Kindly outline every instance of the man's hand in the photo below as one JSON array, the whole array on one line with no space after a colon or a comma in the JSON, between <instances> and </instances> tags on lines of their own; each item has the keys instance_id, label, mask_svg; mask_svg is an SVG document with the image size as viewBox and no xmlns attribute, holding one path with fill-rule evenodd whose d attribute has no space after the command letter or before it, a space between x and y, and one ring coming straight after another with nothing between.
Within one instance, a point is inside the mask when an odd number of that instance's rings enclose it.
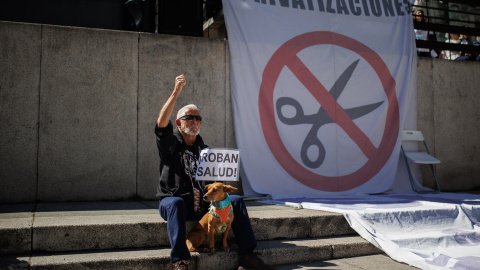
<instances>
[{"instance_id":1,"label":"man's hand","mask_svg":"<svg viewBox=\"0 0 480 270\"><path fill-rule=\"evenodd\" d=\"M186 80L184 75L183 74L178 76L175 79L175 90L181 92L183 88L186 84Z\"/></svg>"}]
</instances>

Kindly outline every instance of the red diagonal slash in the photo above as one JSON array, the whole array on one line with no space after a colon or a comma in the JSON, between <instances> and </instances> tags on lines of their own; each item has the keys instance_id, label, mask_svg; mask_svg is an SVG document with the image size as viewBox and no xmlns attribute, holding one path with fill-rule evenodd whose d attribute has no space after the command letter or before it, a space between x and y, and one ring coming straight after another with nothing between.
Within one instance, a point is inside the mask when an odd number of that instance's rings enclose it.
<instances>
[{"instance_id":1,"label":"red diagonal slash","mask_svg":"<svg viewBox=\"0 0 480 270\"><path fill-rule=\"evenodd\" d=\"M328 91L317 79L298 57L295 54L286 64L287 66L292 72L316 99L328 114L334 122L336 122L350 137L359 147L365 156L370 160L376 153L377 149L365 134L353 121Z\"/></svg>"}]
</instances>

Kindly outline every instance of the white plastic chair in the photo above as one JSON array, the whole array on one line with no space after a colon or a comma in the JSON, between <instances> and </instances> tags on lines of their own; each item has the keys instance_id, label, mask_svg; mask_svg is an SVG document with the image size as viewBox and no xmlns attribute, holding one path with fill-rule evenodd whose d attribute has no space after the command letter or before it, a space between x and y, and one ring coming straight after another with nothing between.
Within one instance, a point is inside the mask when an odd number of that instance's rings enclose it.
<instances>
[{"instance_id":1,"label":"white plastic chair","mask_svg":"<svg viewBox=\"0 0 480 270\"><path fill-rule=\"evenodd\" d=\"M437 179L435 170L434 165L439 163L441 161L431 155L421 131L413 130L403 130L402 135L402 142L407 141L412 141L423 142L426 152L418 151L414 152L410 151L405 151L402 144L401 150L405 160L406 165L412 188L415 192L420 193L426 193L423 191L419 191L416 187L414 179L409 164L409 160L416 164L425 165L430 165L438 192L440 192L440 188Z\"/></svg>"}]
</instances>

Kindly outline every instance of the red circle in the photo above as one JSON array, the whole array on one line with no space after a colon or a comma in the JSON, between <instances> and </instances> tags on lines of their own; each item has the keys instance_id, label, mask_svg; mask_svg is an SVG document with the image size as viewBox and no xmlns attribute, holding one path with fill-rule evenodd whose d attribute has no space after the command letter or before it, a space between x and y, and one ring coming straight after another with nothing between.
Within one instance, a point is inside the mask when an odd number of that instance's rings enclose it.
<instances>
[{"instance_id":1,"label":"red circle","mask_svg":"<svg viewBox=\"0 0 480 270\"><path fill-rule=\"evenodd\" d=\"M399 126L399 108L395 90L396 84L386 65L377 53L365 45L356 40L340 34L326 31L317 31L303 34L291 39L278 48L267 64L264 71L259 96L259 110L261 123L264 135L271 152L280 164L293 178L309 187L319 190L331 192L351 190L367 182L383 168L392 153L397 141ZM388 105L385 129L380 145L376 150L376 154L371 158L358 170L350 174L342 176L325 176L316 174L299 164L290 154L284 145L279 134L276 124L274 108L273 95L276 82L284 66L302 50L308 47L323 44L330 44L345 48L358 54L369 63L379 77L387 97Z\"/></svg>"}]
</instances>

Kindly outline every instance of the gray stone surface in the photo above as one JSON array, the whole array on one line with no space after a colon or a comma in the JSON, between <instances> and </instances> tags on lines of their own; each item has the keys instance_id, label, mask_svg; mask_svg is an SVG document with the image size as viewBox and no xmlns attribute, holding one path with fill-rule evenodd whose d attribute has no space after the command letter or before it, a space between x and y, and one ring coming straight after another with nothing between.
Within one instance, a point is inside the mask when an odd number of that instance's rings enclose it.
<instances>
[{"instance_id":1,"label":"gray stone surface","mask_svg":"<svg viewBox=\"0 0 480 270\"><path fill-rule=\"evenodd\" d=\"M2 248L2 255L11 254L8 256L0 256L0 269L12 268L17 269L53 269L171 269L169 244L167 239L165 222L159 216L157 208L158 203L153 201L139 202L98 202L42 203L34 205L0 205L0 243ZM381 251L360 237L343 229L347 223L341 214L274 205L268 205L247 201L247 207L252 223L258 243L255 252L266 262L273 265L280 265L284 264L297 266L311 262L323 265L320 261L340 258L379 254ZM214 254L192 252L191 269L236 269L238 258L236 245L231 237L232 252L228 253L223 252L218 238L219 251ZM19 237L10 233L22 232L24 227L33 233L22 239L32 239L24 250L15 250ZM318 237L317 226L316 222L326 225L323 237ZM391 260L383 259L387 270L391 264L398 265ZM338 231L334 230L331 222L337 223ZM5 227L12 230L7 234L3 234ZM193 222L189 222L187 230L193 226ZM274 233L266 233L267 228ZM358 269L353 267L344 269ZM336 264L337 260L330 262Z\"/></svg>"},{"instance_id":2,"label":"gray stone surface","mask_svg":"<svg viewBox=\"0 0 480 270\"><path fill-rule=\"evenodd\" d=\"M66 255L55 257L38 255L31 259L31 269L40 269L43 267L55 267L55 269L78 269L79 264L86 268L91 268L116 269L120 267L123 269L151 269L170 270L172 267L168 259L168 252L155 249L150 250L134 251L112 253L107 252L92 254L87 253L70 255ZM372 255L337 259L331 259L320 261L314 261L294 263L283 265L277 265L277 270L313 270L318 269L367 270L412 270L417 268L401 263L395 261L383 254ZM231 253L225 253L221 252L214 255L202 255L200 259L198 255L193 254L189 269L213 270L224 269L236 269L237 254ZM29 256L24 258L13 259L12 262L17 264L19 270L28 265Z\"/></svg>"},{"instance_id":3,"label":"gray stone surface","mask_svg":"<svg viewBox=\"0 0 480 270\"><path fill-rule=\"evenodd\" d=\"M78 269L153 269L168 270L172 269L169 258L169 251L165 250L152 249L150 250L130 250L113 252L109 251L94 253L89 252L65 254L53 256L48 254L41 254L33 256L30 258L26 257L18 258L19 263L30 260L30 269L59 269L63 270Z\"/></svg>"},{"instance_id":4,"label":"gray stone surface","mask_svg":"<svg viewBox=\"0 0 480 270\"><path fill-rule=\"evenodd\" d=\"M30 252L31 248L31 237L32 217L28 217L26 218L4 219L0 219L0 254L22 254Z\"/></svg>"},{"instance_id":5,"label":"gray stone surface","mask_svg":"<svg viewBox=\"0 0 480 270\"><path fill-rule=\"evenodd\" d=\"M480 65L476 62L459 63L458 61L440 61L433 66L434 111L433 115L435 127L434 143L435 147L435 155L443 162L436 167L439 175L440 187L446 190L460 191L480 188L480 183L478 179L480 159L480 107L478 103L480 96L479 86L480 82Z\"/></svg>"},{"instance_id":6,"label":"gray stone surface","mask_svg":"<svg viewBox=\"0 0 480 270\"><path fill-rule=\"evenodd\" d=\"M42 37L42 48L39 137L38 201L49 201L110 200L126 199L136 195L137 113L138 57L137 33L66 27L43 26Z\"/></svg>"},{"instance_id":7,"label":"gray stone surface","mask_svg":"<svg viewBox=\"0 0 480 270\"><path fill-rule=\"evenodd\" d=\"M332 269L345 270L386 270L384 269L393 270L408 270L417 269L417 268L401 263L393 261L392 259L387 256L382 254L373 255L350 258L346 258L334 260L317 261L313 262L294 264L284 265L277 267L277 270L304 270L327 269L334 270Z\"/></svg>"},{"instance_id":8,"label":"gray stone surface","mask_svg":"<svg viewBox=\"0 0 480 270\"><path fill-rule=\"evenodd\" d=\"M355 234L355 232L348 224L348 222L343 222L344 216L340 214L330 214L323 216L315 216L311 218L312 234L313 237L323 237L329 235L342 235Z\"/></svg>"},{"instance_id":9,"label":"gray stone surface","mask_svg":"<svg viewBox=\"0 0 480 270\"><path fill-rule=\"evenodd\" d=\"M34 210L31 205L23 210L32 208L30 213L25 211L7 210L8 206L0 207L0 224L0 228L13 234L4 234L1 238L5 248L12 249L16 248L12 243L27 240L28 244L19 253L24 253L32 251L39 252L74 251L127 248L164 247L170 246L166 230L166 223L159 215L157 207L159 203L152 201L142 202L82 202L60 203L41 203L36 205ZM299 239L356 234L352 229L346 230L348 224L342 214L304 209L296 209L292 207L259 204L254 202L247 202L250 217L253 230L258 241L275 239ZM194 225L193 221L187 224L188 231ZM233 233L229 233L229 239L234 240ZM27 233L24 238L15 236Z\"/></svg>"},{"instance_id":10,"label":"gray stone surface","mask_svg":"<svg viewBox=\"0 0 480 270\"><path fill-rule=\"evenodd\" d=\"M0 203L34 202L36 198L37 184L38 123L41 49L41 25L0 22L0 135Z\"/></svg>"},{"instance_id":11,"label":"gray stone surface","mask_svg":"<svg viewBox=\"0 0 480 270\"><path fill-rule=\"evenodd\" d=\"M31 230L34 220L35 204L20 204L18 205L0 205L0 254L22 254L31 252L32 236L32 230Z\"/></svg>"},{"instance_id":12,"label":"gray stone surface","mask_svg":"<svg viewBox=\"0 0 480 270\"><path fill-rule=\"evenodd\" d=\"M38 251L72 251L125 248L168 246L169 242L166 232L166 223L159 215L156 207L140 202L90 202L86 203L38 204L33 227L32 249Z\"/></svg>"},{"instance_id":13,"label":"gray stone surface","mask_svg":"<svg viewBox=\"0 0 480 270\"><path fill-rule=\"evenodd\" d=\"M84 216L64 217L60 219L56 217L37 217L33 229L33 249L40 251L70 251L104 249L111 249L139 247L146 247L167 246L169 243L166 233L166 223L161 221L160 215L149 214L151 215L135 215L93 216L86 217Z\"/></svg>"},{"instance_id":14,"label":"gray stone surface","mask_svg":"<svg viewBox=\"0 0 480 270\"><path fill-rule=\"evenodd\" d=\"M351 257L367 255L378 254L383 252L358 236L343 236L341 237L317 238L282 240L276 240L265 242L260 242L257 247L257 251L267 264L275 265L279 265L303 262L325 260L339 258Z\"/></svg>"},{"instance_id":15,"label":"gray stone surface","mask_svg":"<svg viewBox=\"0 0 480 270\"><path fill-rule=\"evenodd\" d=\"M417 72L417 126L424 136L432 155L435 155L435 142L434 138L435 136L434 113L434 97L433 64L433 58L423 58L418 61ZM422 172L424 186L431 188L435 188L434 179L431 170L428 166L422 166L421 170ZM425 151L425 150L421 144L419 144L420 150ZM441 164L442 167L445 164Z\"/></svg>"}]
</instances>

